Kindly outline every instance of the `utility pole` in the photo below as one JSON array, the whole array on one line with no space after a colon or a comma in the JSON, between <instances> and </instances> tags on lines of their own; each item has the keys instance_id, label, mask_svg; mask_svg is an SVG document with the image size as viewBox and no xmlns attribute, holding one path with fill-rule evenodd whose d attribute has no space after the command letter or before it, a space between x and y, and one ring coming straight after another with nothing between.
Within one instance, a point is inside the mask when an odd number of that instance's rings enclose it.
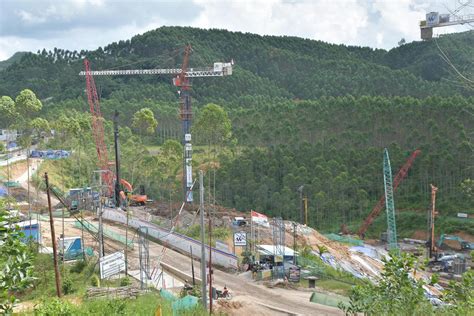
<instances>
[{"instance_id":1,"label":"utility pole","mask_svg":"<svg viewBox=\"0 0 474 316\"><path fill-rule=\"evenodd\" d=\"M206 270L205 263L206 265L205 252L205 234L204 229L205 231L204 220L204 191L203 174L202 170L199 171L200 193L200 215L201 237L201 280L202 302L203 308L207 311L207 306L206 283Z\"/></svg>"},{"instance_id":2,"label":"utility pole","mask_svg":"<svg viewBox=\"0 0 474 316\"><path fill-rule=\"evenodd\" d=\"M308 199L305 195L304 199L304 203L305 219L305 225L308 225Z\"/></svg>"},{"instance_id":3,"label":"utility pole","mask_svg":"<svg viewBox=\"0 0 474 316\"><path fill-rule=\"evenodd\" d=\"M127 196L126 205L126 218L125 237L126 238L125 245L125 250L124 254L125 258L125 274L127 277L128 273L128 237L129 219L129 201Z\"/></svg>"},{"instance_id":4,"label":"utility pole","mask_svg":"<svg viewBox=\"0 0 474 316\"><path fill-rule=\"evenodd\" d=\"M212 242L211 244L212 236L212 223L211 216L210 212L208 212L209 230L209 290L210 310L210 315L212 315L213 300L212 293L213 295L212 284L213 271L212 266Z\"/></svg>"},{"instance_id":5,"label":"utility pole","mask_svg":"<svg viewBox=\"0 0 474 316\"><path fill-rule=\"evenodd\" d=\"M57 255L56 242L55 232L54 225L54 220L52 215L52 211L50 191L48 175L46 172L44 176L45 180L46 188L48 204L48 208L50 219L50 224L51 234L53 253L53 258L55 275L56 289L57 295L60 299L61 295L61 291L60 284L61 283L58 265Z\"/></svg>"},{"instance_id":6,"label":"utility pole","mask_svg":"<svg viewBox=\"0 0 474 316\"><path fill-rule=\"evenodd\" d=\"M29 157L30 155L29 148L28 146L27 153L27 160L26 158L27 164L27 191L28 209L29 227L29 233L31 237L31 220L32 222L31 215L31 208L30 189L30 170Z\"/></svg>"},{"instance_id":7,"label":"utility pole","mask_svg":"<svg viewBox=\"0 0 474 316\"><path fill-rule=\"evenodd\" d=\"M120 207L120 190L121 192L120 183L120 157L119 152L120 154L119 139L119 135L118 120L119 112L115 109L113 122L114 128L114 138L115 160L116 177L115 184L115 203L116 207Z\"/></svg>"},{"instance_id":8,"label":"utility pole","mask_svg":"<svg viewBox=\"0 0 474 316\"><path fill-rule=\"evenodd\" d=\"M98 213L99 221L98 235L99 239L99 259L103 257L104 255L103 235L103 224L102 219L103 207L105 198L103 197L102 196L100 200L99 211L99 215Z\"/></svg>"},{"instance_id":9,"label":"utility pole","mask_svg":"<svg viewBox=\"0 0 474 316\"><path fill-rule=\"evenodd\" d=\"M62 210L62 235L61 233L62 241L62 269L64 275L65 265L65 229L64 222L65 214L64 210L65 208L63 205Z\"/></svg>"},{"instance_id":10,"label":"utility pole","mask_svg":"<svg viewBox=\"0 0 474 316\"><path fill-rule=\"evenodd\" d=\"M194 263L194 259L192 250L192 246L190 245L191 262L192 278L192 282L194 288L195 285L195 280Z\"/></svg>"},{"instance_id":11,"label":"utility pole","mask_svg":"<svg viewBox=\"0 0 474 316\"><path fill-rule=\"evenodd\" d=\"M300 194L300 223L302 224L304 220L304 204L303 200L304 194L303 196L304 185L301 185L297 190Z\"/></svg>"},{"instance_id":12,"label":"utility pole","mask_svg":"<svg viewBox=\"0 0 474 316\"><path fill-rule=\"evenodd\" d=\"M437 214L435 206L436 200L436 193L438 189L438 188L431 184L430 183L431 189L431 202L430 223L430 241L429 258L432 258L433 254L436 250L435 241L435 217Z\"/></svg>"},{"instance_id":13,"label":"utility pole","mask_svg":"<svg viewBox=\"0 0 474 316\"><path fill-rule=\"evenodd\" d=\"M295 265L297 264L296 257L296 243L297 245L296 238L296 229L297 225L296 222L293 222L293 251L294 249L293 264Z\"/></svg>"}]
</instances>

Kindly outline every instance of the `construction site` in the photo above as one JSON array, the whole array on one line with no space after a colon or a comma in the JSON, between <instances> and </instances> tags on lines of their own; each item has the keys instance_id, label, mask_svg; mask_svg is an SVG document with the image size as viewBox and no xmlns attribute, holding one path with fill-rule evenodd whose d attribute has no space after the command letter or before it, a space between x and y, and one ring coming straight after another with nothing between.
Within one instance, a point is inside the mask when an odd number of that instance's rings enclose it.
<instances>
[{"instance_id":1,"label":"construction site","mask_svg":"<svg viewBox=\"0 0 474 316\"><path fill-rule=\"evenodd\" d=\"M345 309L352 305L352 289L370 284L379 287L387 273L386 266L396 258L411 258L414 263L407 276L411 283L419 284L426 302L434 308L451 307L444 292L473 270L474 235L460 229L447 230L438 226L446 204L440 209L437 199L449 182L442 182L428 172L421 177L413 176L417 169L433 161L423 158L436 147L412 146L410 150L396 151L391 144L379 144L376 154L377 172L370 185L378 189L369 191L367 181L352 181L355 185L339 197L358 199L366 193L363 216L336 217L332 225L341 229L322 229L315 219L324 196L314 189L316 181L305 183L284 168L278 170L283 183L289 174L297 179L292 185L290 209L273 217L259 206L260 201L247 198L247 205L254 203L252 208L232 207L223 202L224 192L233 191L234 182L223 184L216 171L230 164L216 148L224 147L235 156L246 151L246 145L201 145L193 147L195 138L205 137L194 130L192 104L194 89L200 98L204 87L229 80L240 71L238 60L214 60L209 64L202 63L203 58L190 59L200 45L185 44L176 51L174 68L126 68L95 69L96 57L82 59L83 70L73 75L80 78L88 112L90 135L75 131L59 132L59 124L54 125L57 131L40 133L36 126L38 144L8 148L0 161L1 174L2 226L7 232L20 231L21 242L35 249L51 269L43 273L54 287L45 289L51 297L64 298L74 306L92 300L108 299L126 302L151 293L161 299L154 315L202 315L197 313L223 315L335 315L362 314ZM162 178L140 183L140 174L154 172L143 168L130 172L131 164L145 159L140 152L130 151L123 139L133 134L130 127L121 125L126 119L119 108L103 110L111 103L102 95L115 93L112 79L125 85L159 77L159 84L172 84L179 121L178 158L169 155L162 143L147 152L149 160L156 159L168 173L166 188L151 196L147 191ZM430 12L420 24L421 40L433 40L433 28L473 23L473 16ZM408 200L423 210L416 215L427 224L406 235L405 221L399 222L398 198ZM33 293L44 291L37 285L18 291L20 299L11 312L15 314L35 315L40 303ZM456 221L461 223L460 227L473 227L474 217L472 203L469 209L456 208ZM147 137L145 120L133 125L139 137L152 139L156 132L156 123ZM87 273L80 286L73 284L74 269L80 265ZM404 188L405 181L410 181L410 188L424 187L422 202ZM57 148L56 140L65 138L60 144L66 146L73 134L79 144L74 148ZM58 164L76 170L73 178L62 177ZM472 151L464 155L468 167L464 179L472 175ZM374 222L378 219L378 226L383 225L382 233L375 238ZM80 298L71 295L74 286L80 289ZM237 202L243 200L238 192L231 198ZM87 137L92 139L93 148L88 147ZM172 191L172 183L178 183L178 190ZM20 131L11 137L21 139ZM364 168L367 162L361 161L359 168ZM210 125L211 134L218 129ZM75 185L64 185L66 179ZM318 164L316 157L311 163Z\"/></svg>"}]
</instances>

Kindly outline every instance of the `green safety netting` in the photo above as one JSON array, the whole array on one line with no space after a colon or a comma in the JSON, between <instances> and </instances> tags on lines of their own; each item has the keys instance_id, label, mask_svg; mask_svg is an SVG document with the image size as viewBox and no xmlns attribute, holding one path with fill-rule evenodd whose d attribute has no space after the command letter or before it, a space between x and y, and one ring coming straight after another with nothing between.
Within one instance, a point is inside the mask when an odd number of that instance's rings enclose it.
<instances>
[{"instance_id":1,"label":"green safety netting","mask_svg":"<svg viewBox=\"0 0 474 316\"><path fill-rule=\"evenodd\" d=\"M19 182L15 181L7 181L3 182L4 186L9 187L20 187L20 186Z\"/></svg>"},{"instance_id":2,"label":"green safety netting","mask_svg":"<svg viewBox=\"0 0 474 316\"><path fill-rule=\"evenodd\" d=\"M198 303L199 299L196 297L189 295L186 296L173 302L172 305L173 315L179 315L183 314L181 312L185 310L194 308Z\"/></svg>"},{"instance_id":3,"label":"green safety netting","mask_svg":"<svg viewBox=\"0 0 474 316\"><path fill-rule=\"evenodd\" d=\"M325 234L324 236L329 239L335 241L342 242L340 243L345 243L353 245L361 246L363 245L363 241L358 239L352 238L348 236L342 236L337 234L331 233L329 234Z\"/></svg>"},{"instance_id":4,"label":"green safety netting","mask_svg":"<svg viewBox=\"0 0 474 316\"><path fill-rule=\"evenodd\" d=\"M43 221L49 221L49 216L46 212L46 214L41 214L33 212L31 212L31 217L35 219L38 218L38 220ZM54 218L61 218L63 215L62 216L62 211L53 211L52 214ZM70 213L67 211L64 212L64 216L66 218L70 217Z\"/></svg>"},{"instance_id":5,"label":"green safety netting","mask_svg":"<svg viewBox=\"0 0 474 316\"><path fill-rule=\"evenodd\" d=\"M349 303L349 299L346 297L335 295L329 295L321 293L315 292L313 292L312 296L311 294L310 302L316 303L329 306L338 307L339 302L345 303Z\"/></svg>"},{"instance_id":6,"label":"green safety netting","mask_svg":"<svg viewBox=\"0 0 474 316\"><path fill-rule=\"evenodd\" d=\"M170 301L174 301L178 299L174 296L174 294L164 289L161 289L160 292L160 296L166 300Z\"/></svg>"},{"instance_id":7,"label":"green safety netting","mask_svg":"<svg viewBox=\"0 0 474 316\"><path fill-rule=\"evenodd\" d=\"M123 244L127 244L129 248L133 249L134 244L132 240L130 238L127 242L125 236L110 230L104 227L103 232L104 236L111 239L115 240ZM95 233L99 232L98 231L98 226L84 220L82 225L81 222L77 221L74 224L75 227L80 228L84 227L86 229Z\"/></svg>"}]
</instances>

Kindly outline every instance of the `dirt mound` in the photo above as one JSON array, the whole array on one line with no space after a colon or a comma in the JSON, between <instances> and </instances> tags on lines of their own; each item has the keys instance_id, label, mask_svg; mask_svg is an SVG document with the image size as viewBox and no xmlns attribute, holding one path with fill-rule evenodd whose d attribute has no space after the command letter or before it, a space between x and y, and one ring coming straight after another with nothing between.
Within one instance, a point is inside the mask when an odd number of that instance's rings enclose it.
<instances>
[{"instance_id":1,"label":"dirt mound","mask_svg":"<svg viewBox=\"0 0 474 316\"><path fill-rule=\"evenodd\" d=\"M425 230L417 230L412 234L412 238L415 239L422 240L426 240L427 238L427 231Z\"/></svg>"}]
</instances>

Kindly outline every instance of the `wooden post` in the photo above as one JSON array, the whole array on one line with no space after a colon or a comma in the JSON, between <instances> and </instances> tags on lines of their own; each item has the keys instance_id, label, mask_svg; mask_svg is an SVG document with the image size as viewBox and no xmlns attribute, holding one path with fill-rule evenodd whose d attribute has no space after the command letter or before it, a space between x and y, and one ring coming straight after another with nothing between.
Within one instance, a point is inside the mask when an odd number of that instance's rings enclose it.
<instances>
[{"instance_id":1,"label":"wooden post","mask_svg":"<svg viewBox=\"0 0 474 316\"><path fill-rule=\"evenodd\" d=\"M191 261L192 277L192 282L194 288L195 285L195 279L194 264L194 260L192 251L192 247L190 244L190 249Z\"/></svg>"},{"instance_id":2,"label":"wooden post","mask_svg":"<svg viewBox=\"0 0 474 316\"><path fill-rule=\"evenodd\" d=\"M206 269L205 264L206 266L205 253L205 242L204 238L205 234L204 229L205 231L204 220L204 191L203 174L202 170L199 171L200 193L200 210L199 208L200 215L201 237L201 278L202 304L204 309L207 310L206 284Z\"/></svg>"},{"instance_id":3,"label":"wooden post","mask_svg":"<svg viewBox=\"0 0 474 316\"><path fill-rule=\"evenodd\" d=\"M60 298L61 296L61 290L60 283L61 283L58 265L57 255L56 242L54 223L52 212L51 200L49 182L47 173L46 172L44 176L45 180L46 188L50 221L51 234L53 253L53 258L55 275L56 287L57 296ZM64 257L64 252L63 255Z\"/></svg>"}]
</instances>

